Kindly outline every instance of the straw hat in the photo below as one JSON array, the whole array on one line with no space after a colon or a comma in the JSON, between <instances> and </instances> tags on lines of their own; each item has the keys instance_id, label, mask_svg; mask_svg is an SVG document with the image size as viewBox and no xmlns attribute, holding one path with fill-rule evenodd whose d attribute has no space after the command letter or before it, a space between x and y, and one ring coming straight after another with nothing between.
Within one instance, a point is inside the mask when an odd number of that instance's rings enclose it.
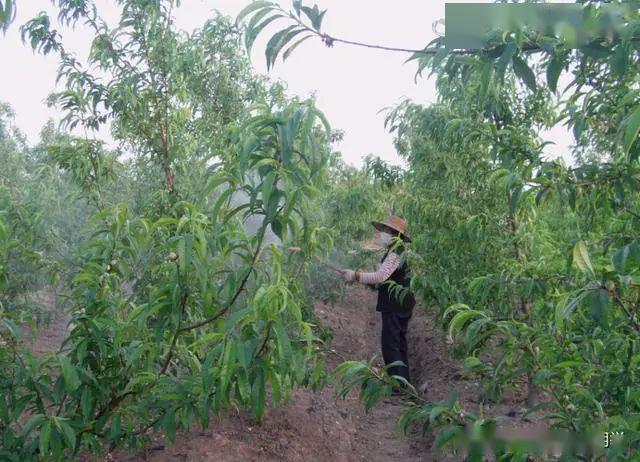
<instances>
[{"instance_id":1,"label":"straw hat","mask_svg":"<svg viewBox=\"0 0 640 462\"><path fill-rule=\"evenodd\" d=\"M372 221L372 225L379 231L393 234L395 232L399 233L402 239L407 242L411 242L411 239L405 234L406 228L406 221L396 215L390 214L385 221L381 222L377 221Z\"/></svg>"}]
</instances>

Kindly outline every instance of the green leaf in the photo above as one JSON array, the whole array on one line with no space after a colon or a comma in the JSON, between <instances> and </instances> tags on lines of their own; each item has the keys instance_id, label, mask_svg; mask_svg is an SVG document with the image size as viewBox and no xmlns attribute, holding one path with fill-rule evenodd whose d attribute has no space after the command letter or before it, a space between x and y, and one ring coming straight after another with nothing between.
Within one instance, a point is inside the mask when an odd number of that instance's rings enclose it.
<instances>
[{"instance_id":1,"label":"green leaf","mask_svg":"<svg viewBox=\"0 0 640 462\"><path fill-rule=\"evenodd\" d=\"M281 240L283 240L283 234L284 228L282 223L280 219L276 218L271 223L271 228L274 234Z\"/></svg>"},{"instance_id":2,"label":"green leaf","mask_svg":"<svg viewBox=\"0 0 640 462\"><path fill-rule=\"evenodd\" d=\"M457 303L448 307L445 311L443 315L443 319L447 319L447 318L450 313L457 312L463 310L468 310L471 308L467 305L462 303Z\"/></svg>"},{"instance_id":3,"label":"green leaf","mask_svg":"<svg viewBox=\"0 0 640 462\"><path fill-rule=\"evenodd\" d=\"M208 179L206 186L203 191L203 196L208 196L213 191L226 182L229 182L229 178L225 176L213 176Z\"/></svg>"},{"instance_id":4,"label":"green leaf","mask_svg":"<svg viewBox=\"0 0 640 462\"><path fill-rule=\"evenodd\" d=\"M269 368L267 374L269 381L271 385L272 399L274 405L276 406L280 404L282 398L281 393L282 384L279 376L273 369Z\"/></svg>"},{"instance_id":5,"label":"green leaf","mask_svg":"<svg viewBox=\"0 0 640 462\"><path fill-rule=\"evenodd\" d=\"M70 362L69 358L66 356L60 356L59 360L62 370L63 377L66 388L68 392L73 392L79 387L81 383L78 376L75 368Z\"/></svg>"},{"instance_id":6,"label":"green leaf","mask_svg":"<svg viewBox=\"0 0 640 462\"><path fill-rule=\"evenodd\" d=\"M568 319L568 317L575 309L579 304L590 292L589 290L582 290L577 296L567 303L562 312L562 319Z\"/></svg>"},{"instance_id":7,"label":"green leaf","mask_svg":"<svg viewBox=\"0 0 640 462\"><path fill-rule=\"evenodd\" d=\"M486 326L490 326L491 319L483 317L477 319L470 323L465 334L464 339L464 343L469 350L473 349L479 342L486 338L490 331L491 327L485 329Z\"/></svg>"},{"instance_id":8,"label":"green leaf","mask_svg":"<svg viewBox=\"0 0 640 462\"><path fill-rule=\"evenodd\" d=\"M619 102L620 106L623 106L631 104L635 101L640 94L640 90L635 89L631 89L625 94Z\"/></svg>"},{"instance_id":9,"label":"green leaf","mask_svg":"<svg viewBox=\"0 0 640 462\"><path fill-rule=\"evenodd\" d=\"M176 432L176 426L175 411L169 408L159 422L164 433L170 442L175 442Z\"/></svg>"},{"instance_id":10,"label":"green leaf","mask_svg":"<svg viewBox=\"0 0 640 462\"><path fill-rule=\"evenodd\" d=\"M265 212L268 219L272 219L275 217L280 199L281 193L279 190L275 189L271 195L267 204Z\"/></svg>"},{"instance_id":11,"label":"green leaf","mask_svg":"<svg viewBox=\"0 0 640 462\"><path fill-rule=\"evenodd\" d=\"M247 306L237 310L233 311L228 318L225 323L225 331L229 332L235 328L239 322L249 315L253 313L255 307L251 306Z\"/></svg>"},{"instance_id":12,"label":"green leaf","mask_svg":"<svg viewBox=\"0 0 640 462\"><path fill-rule=\"evenodd\" d=\"M194 239L192 234L186 234L180 242L178 247L179 253L179 259L178 259L183 278L186 277L186 273L189 269L191 263L191 259L193 251L193 243Z\"/></svg>"},{"instance_id":13,"label":"green leaf","mask_svg":"<svg viewBox=\"0 0 640 462\"><path fill-rule=\"evenodd\" d=\"M590 259L586 245L584 241L580 241L574 246L573 253L573 261L580 271L590 274L591 276L595 276L595 272L591 263Z\"/></svg>"},{"instance_id":14,"label":"green leaf","mask_svg":"<svg viewBox=\"0 0 640 462\"><path fill-rule=\"evenodd\" d=\"M564 361L557 364L553 367L560 369L570 368L577 367L581 367L585 365L585 363L581 361L567 360L569 361Z\"/></svg>"},{"instance_id":15,"label":"green leaf","mask_svg":"<svg viewBox=\"0 0 640 462\"><path fill-rule=\"evenodd\" d=\"M13 337L19 340L22 339L22 332L20 328L11 320L7 318L3 318L2 323L4 326L9 332Z\"/></svg>"},{"instance_id":16,"label":"green leaf","mask_svg":"<svg viewBox=\"0 0 640 462\"><path fill-rule=\"evenodd\" d=\"M580 48L584 55L590 57L597 59L604 58L608 56L612 53L612 49L608 47L604 46L600 43L594 41Z\"/></svg>"},{"instance_id":17,"label":"green leaf","mask_svg":"<svg viewBox=\"0 0 640 462\"><path fill-rule=\"evenodd\" d=\"M262 197L263 205L265 208L268 203L274 189L276 178L277 172L271 170L264 178L262 185Z\"/></svg>"},{"instance_id":18,"label":"green leaf","mask_svg":"<svg viewBox=\"0 0 640 462\"><path fill-rule=\"evenodd\" d=\"M278 19L283 17L283 15L275 14L264 20L263 22L256 26L247 30L245 37L245 45L248 52L250 52L255 41L262 30L272 22Z\"/></svg>"},{"instance_id":19,"label":"green leaf","mask_svg":"<svg viewBox=\"0 0 640 462\"><path fill-rule=\"evenodd\" d=\"M567 296L563 296L559 301L556 306L555 311L555 322L557 330L561 330L564 326L565 313L564 313L568 298Z\"/></svg>"},{"instance_id":20,"label":"green leaf","mask_svg":"<svg viewBox=\"0 0 640 462\"><path fill-rule=\"evenodd\" d=\"M262 8L253 15L247 25L247 32L252 30L257 26L260 21L273 11L273 8Z\"/></svg>"},{"instance_id":21,"label":"green leaf","mask_svg":"<svg viewBox=\"0 0 640 462\"><path fill-rule=\"evenodd\" d=\"M615 270L619 273L625 272L627 260L630 252L630 247L627 245L616 250L613 256L612 260Z\"/></svg>"},{"instance_id":22,"label":"green leaf","mask_svg":"<svg viewBox=\"0 0 640 462\"><path fill-rule=\"evenodd\" d=\"M234 191L230 188L222 193L218 198L215 203L211 213L211 216L214 222L218 220L218 216L219 212L223 205L226 200L228 200Z\"/></svg>"},{"instance_id":23,"label":"green leaf","mask_svg":"<svg viewBox=\"0 0 640 462\"><path fill-rule=\"evenodd\" d=\"M446 406L439 405L435 405L437 406L432 407L430 411L428 416L429 420L431 423L435 423L438 417L449 410Z\"/></svg>"},{"instance_id":24,"label":"green leaf","mask_svg":"<svg viewBox=\"0 0 640 462\"><path fill-rule=\"evenodd\" d=\"M85 419L89 419L92 409L93 411L93 401L92 392L89 387L85 387L82 393L80 403L82 414Z\"/></svg>"},{"instance_id":25,"label":"green leaf","mask_svg":"<svg viewBox=\"0 0 640 462\"><path fill-rule=\"evenodd\" d=\"M624 150L627 154L637 137L638 133L640 130L640 106L638 106L633 112L626 120L626 127L624 133Z\"/></svg>"},{"instance_id":26,"label":"green leaf","mask_svg":"<svg viewBox=\"0 0 640 462\"><path fill-rule=\"evenodd\" d=\"M561 58L555 54L549 63L546 71L547 83L549 87L554 93L557 92L557 83L563 67L563 63Z\"/></svg>"},{"instance_id":27,"label":"green leaf","mask_svg":"<svg viewBox=\"0 0 640 462\"><path fill-rule=\"evenodd\" d=\"M465 324L471 318L480 316L482 317L486 317L485 314L477 310L469 309L469 310L458 312L453 318L449 326L448 335L449 338L452 342L454 336Z\"/></svg>"},{"instance_id":28,"label":"green leaf","mask_svg":"<svg viewBox=\"0 0 640 462\"><path fill-rule=\"evenodd\" d=\"M159 303L155 305L155 309L151 310L148 309L150 309L149 304L145 303L140 305L139 305L135 308L127 315L126 319L128 322L133 321L139 316L146 310L150 310L149 311L150 312L145 313L145 319L150 313L151 315L151 311L156 312L160 307Z\"/></svg>"},{"instance_id":29,"label":"green leaf","mask_svg":"<svg viewBox=\"0 0 640 462\"><path fill-rule=\"evenodd\" d=\"M294 29L284 36L273 49L273 60L272 64L274 63L278 55L282 49L286 46L299 34L304 32L304 29L296 28L298 29ZM283 59L284 62L284 56Z\"/></svg>"},{"instance_id":30,"label":"green leaf","mask_svg":"<svg viewBox=\"0 0 640 462\"><path fill-rule=\"evenodd\" d=\"M0 29L6 31L11 23L14 21L15 15L14 0L6 0L4 7L3 8L2 0L0 0Z\"/></svg>"},{"instance_id":31,"label":"green leaf","mask_svg":"<svg viewBox=\"0 0 640 462\"><path fill-rule=\"evenodd\" d=\"M278 53L283 46L294 36L303 31L298 25L292 25L274 34L268 42L266 46L265 54L267 63L267 69L270 69L275 62Z\"/></svg>"},{"instance_id":32,"label":"green leaf","mask_svg":"<svg viewBox=\"0 0 640 462\"><path fill-rule=\"evenodd\" d=\"M256 341L252 339L253 340L247 340L241 343L237 343L235 349L235 355L238 362L242 368L247 369L250 365L255 351L256 345Z\"/></svg>"},{"instance_id":33,"label":"green leaf","mask_svg":"<svg viewBox=\"0 0 640 462\"><path fill-rule=\"evenodd\" d=\"M309 112L308 114L309 118L312 114L313 115L319 119L323 126L325 130L325 133L328 137L331 133L331 126L327 118L323 112L317 109L312 107Z\"/></svg>"},{"instance_id":34,"label":"green leaf","mask_svg":"<svg viewBox=\"0 0 640 462\"><path fill-rule=\"evenodd\" d=\"M283 61L287 59L296 48L305 41L310 38L314 36L312 35L306 35L300 39L288 48L283 54Z\"/></svg>"},{"instance_id":35,"label":"green leaf","mask_svg":"<svg viewBox=\"0 0 640 462\"><path fill-rule=\"evenodd\" d=\"M56 425L62 434L69 448L75 449L76 443L76 436L74 431L70 425L65 421L61 419L56 419L55 421Z\"/></svg>"},{"instance_id":36,"label":"green leaf","mask_svg":"<svg viewBox=\"0 0 640 462\"><path fill-rule=\"evenodd\" d=\"M287 365L291 364L292 353L291 342L289 337L284 327L281 322L276 322L274 325L274 330L276 333L278 349L280 355L283 361L283 365Z\"/></svg>"},{"instance_id":37,"label":"green leaf","mask_svg":"<svg viewBox=\"0 0 640 462\"><path fill-rule=\"evenodd\" d=\"M209 332L197 337L197 340L187 346L191 349L207 343L212 343L220 339L225 335L219 332Z\"/></svg>"},{"instance_id":38,"label":"green leaf","mask_svg":"<svg viewBox=\"0 0 640 462\"><path fill-rule=\"evenodd\" d=\"M256 417L261 420L264 414L265 404L265 384L264 369L258 369L256 376L252 384L252 408Z\"/></svg>"},{"instance_id":39,"label":"green leaf","mask_svg":"<svg viewBox=\"0 0 640 462\"><path fill-rule=\"evenodd\" d=\"M627 71L629 67L629 48L623 44L617 46L615 51L611 59L611 65L614 72L618 77L618 78L622 78Z\"/></svg>"},{"instance_id":40,"label":"green leaf","mask_svg":"<svg viewBox=\"0 0 640 462\"><path fill-rule=\"evenodd\" d=\"M611 306L611 300L609 292L605 289L601 288L593 292L591 299L591 313L599 324L604 326L608 325L609 314Z\"/></svg>"},{"instance_id":41,"label":"green leaf","mask_svg":"<svg viewBox=\"0 0 640 462\"><path fill-rule=\"evenodd\" d=\"M238 24L247 16L258 9L271 7L269 8L272 9L276 6L272 2L268 1L261 0L251 3L242 10L241 10L236 19L236 24Z\"/></svg>"},{"instance_id":42,"label":"green leaf","mask_svg":"<svg viewBox=\"0 0 640 462\"><path fill-rule=\"evenodd\" d=\"M312 23L313 26L316 30L321 31L322 21L327 10L323 10L323 11L319 13L316 17L316 18Z\"/></svg>"},{"instance_id":43,"label":"green leaf","mask_svg":"<svg viewBox=\"0 0 640 462\"><path fill-rule=\"evenodd\" d=\"M531 91L536 91L536 82L535 75L532 70L529 66L523 59L517 55L513 57L513 65L514 71L518 77L522 80Z\"/></svg>"},{"instance_id":44,"label":"green leaf","mask_svg":"<svg viewBox=\"0 0 640 462\"><path fill-rule=\"evenodd\" d=\"M515 214L519 200L521 196L522 191L522 187L518 187L514 189L513 189L510 196L509 205L509 209L511 215Z\"/></svg>"},{"instance_id":45,"label":"green leaf","mask_svg":"<svg viewBox=\"0 0 640 462\"><path fill-rule=\"evenodd\" d=\"M488 61L483 64L482 68L482 72L480 80L479 95L479 100L484 101L486 97L488 88L490 87L493 81L494 66L492 61Z\"/></svg>"},{"instance_id":46,"label":"green leaf","mask_svg":"<svg viewBox=\"0 0 640 462\"><path fill-rule=\"evenodd\" d=\"M515 42L510 42L505 45L503 52L500 57L496 63L496 69L498 76L502 79L504 76L505 71L509 63L512 62L513 57L518 48Z\"/></svg>"},{"instance_id":47,"label":"green leaf","mask_svg":"<svg viewBox=\"0 0 640 462\"><path fill-rule=\"evenodd\" d=\"M457 440L464 436L463 429L459 426L453 426L453 427L446 429L440 433L436 442L437 447L440 448L446 447L445 446L450 443L453 444L453 441Z\"/></svg>"},{"instance_id":48,"label":"green leaf","mask_svg":"<svg viewBox=\"0 0 640 462\"><path fill-rule=\"evenodd\" d=\"M573 124L574 122L573 131L574 137L577 142L581 142L581 136L585 129L587 125L587 122L585 118L577 114L575 118L574 116Z\"/></svg>"},{"instance_id":49,"label":"green leaf","mask_svg":"<svg viewBox=\"0 0 640 462\"><path fill-rule=\"evenodd\" d=\"M29 418L29 419L23 427L21 433L22 436L26 437L31 433L32 429L39 425L43 421L46 419L45 415L41 414L36 414Z\"/></svg>"},{"instance_id":50,"label":"green leaf","mask_svg":"<svg viewBox=\"0 0 640 462\"><path fill-rule=\"evenodd\" d=\"M221 362L220 383L220 389L221 393L225 393L228 387L232 373L232 362L234 362L233 366L235 366L235 355L233 355L234 351L234 344L229 337L227 338L224 345L223 353Z\"/></svg>"},{"instance_id":51,"label":"green leaf","mask_svg":"<svg viewBox=\"0 0 640 462\"><path fill-rule=\"evenodd\" d=\"M314 29L319 31L321 27L322 20L327 10L320 12L316 4L313 8L302 6L301 5L300 9L309 19Z\"/></svg>"},{"instance_id":52,"label":"green leaf","mask_svg":"<svg viewBox=\"0 0 640 462\"><path fill-rule=\"evenodd\" d=\"M524 413L523 414L521 418L525 419L530 415L538 411L539 410L546 408L553 408L557 405L556 404L551 402L543 402L533 406Z\"/></svg>"},{"instance_id":53,"label":"green leaf","mask_svg":"<svg viewBox=\"0 0 640 462\"><path fill-rule=\"evenodd\" d=\"M50 443L51 433L51 421L47 420L45 424L40 428L39 446L40 456L46 459L46 455L47 455Z\"/></svg>"}]
</instances>

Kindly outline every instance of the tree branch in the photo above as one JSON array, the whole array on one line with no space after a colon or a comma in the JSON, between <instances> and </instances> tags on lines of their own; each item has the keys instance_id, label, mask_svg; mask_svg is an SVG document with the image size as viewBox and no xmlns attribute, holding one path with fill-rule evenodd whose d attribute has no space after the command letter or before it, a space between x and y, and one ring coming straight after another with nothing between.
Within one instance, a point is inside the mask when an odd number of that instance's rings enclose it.
<instances>
[{"instance_id":1,"label":"tree branch","mask_svg":"<svg viewBox=\"0 0 640 462\"><path fill-rule=\"evenodd\" d=\"M383 45L373 44L349 40L337 37L321 32L306 25L302 20L291 13L287 13L283 8L278 8L284 13L294 20L302 29L319 37L327 47L332 47L335 42L356 46L387 51L407 53L411 53L419 55L435 55L443 49L441 48L432 48L426 47L421 49L417 49L400 47L392 47ZM495 46L473 49L452 49L447 53L459 55L487 54L492 52L504 44L500 44ZM533 53L545 51L537 42L530 42L524 44L520 47L522 52ZM640 37L632 37L631 41L639 41ZM605 39L594 40L596 43Z\"/></svg>"},{"instance_id":2,"label":"tree branch","mask_svg":"<svg viewBox=\"0 0 640 462\"><path fill-rule=\"evenodd\" d=\"M240 285L233 297L227 305L214 315L204 320L184 327L179 330L179 333L183 333L206 325L216 320L225 314L234 304L243 290L250 276L254 270L258 258L260 253L265 232L266 230L267 222L266 219L259 231L258 243L254 253L249 271L247 272Z\"/></svg>"}]
</instances>

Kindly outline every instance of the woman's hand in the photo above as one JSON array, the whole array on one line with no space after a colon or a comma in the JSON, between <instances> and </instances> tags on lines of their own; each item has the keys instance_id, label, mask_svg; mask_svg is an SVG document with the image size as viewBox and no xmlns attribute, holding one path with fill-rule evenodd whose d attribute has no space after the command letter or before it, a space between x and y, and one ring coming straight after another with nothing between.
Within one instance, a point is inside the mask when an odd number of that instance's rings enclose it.
<instances>
[{"instance_id":1,"label":"woman's hand","mask_svg":"<svg viewBox=\"0 0 640 462\"><path fill-rule=\"evenodd\" d=\"M355 278L355 272L349 269L346 269L341 272L343 278L347 281L353 281Z\"/></svg>"}]
</instances>

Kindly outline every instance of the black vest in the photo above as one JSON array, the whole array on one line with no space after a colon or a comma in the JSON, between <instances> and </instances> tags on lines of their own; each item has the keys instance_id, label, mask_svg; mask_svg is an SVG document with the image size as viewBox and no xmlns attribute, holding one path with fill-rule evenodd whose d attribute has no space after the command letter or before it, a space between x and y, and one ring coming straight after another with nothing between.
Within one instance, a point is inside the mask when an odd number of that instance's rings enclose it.
<instances>
[{"instance_id":1,"label":"black vest","mask_svg":"<svg viewBox=\"0 0 640 462\"><path fill-rule=\"evenodd\" d=\"M400 266L392 273L388 280L378 285L378 298L376 310L380 312L393 312L405 317L410 317L415 303L415 299L412 293L408 291L402 299L402 293L397 292L398 289L392 290L394 286L388 283L389 279L400 285L408 289L410 284L410 279L408 275L408 269L406 263L402 262ZM388 256L389 249L382 258L381 263Z\"/></svg>"}]
</instances>

